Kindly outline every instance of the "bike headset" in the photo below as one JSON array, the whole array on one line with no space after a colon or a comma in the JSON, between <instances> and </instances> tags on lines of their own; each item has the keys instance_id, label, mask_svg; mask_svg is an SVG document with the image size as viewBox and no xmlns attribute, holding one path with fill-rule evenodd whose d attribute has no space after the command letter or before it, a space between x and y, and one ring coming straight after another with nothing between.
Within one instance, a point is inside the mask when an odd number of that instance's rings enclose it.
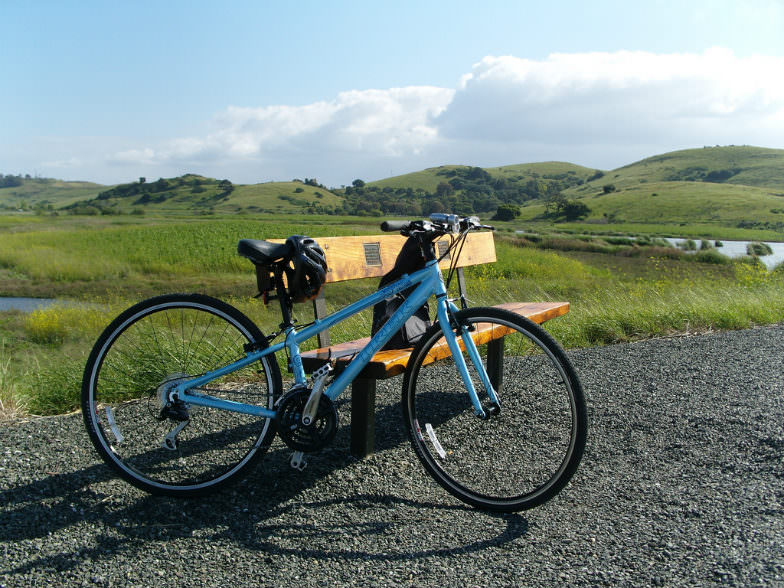
<instances>
[{"instance_id":1,"label":"bike headset","mask_svg":"<svg viewBox=\"0 0 784 588\"><path fill-rule=\"evenodd\" d=\"M289 293L292 302L298 303L317 298L326 280L327 264L324 252L315 239L305 236L295 235L288 238L286 242L291 251L291 263L293 270L289 264L285 269Z\"/></svg>"}]
</instances>

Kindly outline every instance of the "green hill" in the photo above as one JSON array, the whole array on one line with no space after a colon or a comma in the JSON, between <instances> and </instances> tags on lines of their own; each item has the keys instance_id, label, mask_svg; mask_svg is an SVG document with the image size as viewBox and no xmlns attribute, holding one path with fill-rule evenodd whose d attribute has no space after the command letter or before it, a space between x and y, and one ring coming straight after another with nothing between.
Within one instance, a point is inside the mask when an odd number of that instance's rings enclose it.
<instances>
[{"instance_id":1,"label":"green hill","mask_svg":"<svg viewBox=\"0 0 784 588\"><path fill-rule=\"evenodd\" d=\"M236 213L240 212L263 213L330 212L341 205L342 199L324 187L311 180L286 182L274 182L250 185L234 185L228 180L219 180L194 174L187 174L177 178L161 179L150 183L142 181L119 185L99 193L93 198L72 203L66 209L75 213L97 214L126 213L134 211L146 211L166 214L189 213Z\"/></svg>"},{"instance_id":2,"label":"green hill","mask_svg":"<svg viewBox=\"0 0 784 588\"><path fill-rule=\"evenodd\" d=\"M739 227L780 229L784 224L784 194L770 189L748 186L691 182L653 182L645 184L625 187L606 194L601 191L577 197L577 201L584 203L591 209L585 220L591 222L641 223L684 223L707 222ZM535 220L544 218L546 206L540 200L522 208L520 220Z\"/></svg>"},{"instance_id":3,"label":"green hill","mask_svg":"<svg viewBox=\"0 0 784 588\"><path fill-rule=\"evenodd\" d=\"M730 226L765 228L780 230L784 227L784 150L732 146L685 150L651 157L606 173L601 177L564 191L563 196L586 204L592 210L585 220L591 221L676 223L709 222ZM541 218L545 211L544 203L538 202L526 207L521 216L527 219Z\"/></svg>"},{"instance_id":4,"label":"green hill","mask_svg":"<svg viewBox=\"0 0 784 588\"><path fill-rule=\"evenodd\" d=\"M70 182L46 178L35 178L16 176L4 176L6 187L0 187L0 209L10 210L44 208L50 206L56 209L81 200L93 198L108 187L90 182Z\"/></svg>"},{"instance_id":5,"label":"green hill","mask_svg":"<svg viewBox=\"0 0 784 588\"><path fill-rule=\"evenodd\" d=\"M541 180L545 181L570 177L584 181L596 174L596 170L591 169L569 163L557 162L544 162L538 163L520 164L489 168L479 168L461 165L445 165L367 183L367 186L374 186L380 188L405 189L409 188L434 193L439 184L457 176L464 176L470 174L472 170L484 169L494 181L500 179L512 184L534 180Z\"/></svg>"},{"instance_id":6,"label":"green hill","mask_svg":"<svg viewBox=\"0 0 784 588\"><path fill-rule=\"evenodd\" d=\"M606 173L603 177L588 183L577 192L585 192L609 183L621 188L651 182L688 182L721 183L773 188L780 190L784 189L784 150L749 147L727 146L685 150L667 153L648 158L622 167Z\"/></svg>"}]
</instances>

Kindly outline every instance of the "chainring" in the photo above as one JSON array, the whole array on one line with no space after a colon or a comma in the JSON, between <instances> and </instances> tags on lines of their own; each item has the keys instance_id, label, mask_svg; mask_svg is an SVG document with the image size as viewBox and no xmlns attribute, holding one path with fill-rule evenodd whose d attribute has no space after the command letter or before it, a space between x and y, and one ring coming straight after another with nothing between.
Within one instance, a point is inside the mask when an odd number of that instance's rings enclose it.
<instances>
[{"instance_id":1,"label":"chainring","mask_svg":"<svg viewBox=\"0 0 784 588\"><path fill-rule=\"evenodd\" d=\"M311 425L303 425L301 421L303 411L312 390L308 388L298 388L287 393L279 402L276 420L278 434L286 445L297 451L308 452L314 452L320 450L331 442L335 436L338 426L338 414L334 404L329 397L322 395L320 399L316 415Z\"/></svg>"}]
</instances>

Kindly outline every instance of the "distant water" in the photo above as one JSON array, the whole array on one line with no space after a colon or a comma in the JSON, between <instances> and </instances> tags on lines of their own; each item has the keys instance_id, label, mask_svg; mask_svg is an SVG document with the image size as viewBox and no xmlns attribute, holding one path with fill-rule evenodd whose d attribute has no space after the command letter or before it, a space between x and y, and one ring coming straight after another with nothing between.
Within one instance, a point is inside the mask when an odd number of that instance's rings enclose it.
<instances>
[{"instance_id":1,"label":"distant water","mask_svg":"<svg viewBox=\"0 0 784 588\"><path fill-rule=\"evenodd\" d=\"M715 248L717 251L731 258L739 257L747 255L747 246L751 241L728 241L720 240L723 246ZM770 270L784 260L784 243L776 242L766 242L774 252L770 255L762 256L759 258ZM686 241L686 239L667 238L668 242L675 246ZM700 239L694 239L699 247ZM712 244L716 241L710 240L708 241Z\"/></svg>"},{"instance_id":2,"label":"distant water","mask_svg":"<svg viewBox=\"0 0 784 588\"><path fill-rule=\"evenodd\" d=\"M50 306L59 301L55 299L32 298L14 297L0 297L0 311L18 310L24 312L31 312L38 309Z\"/></svg>"}]
</instances>

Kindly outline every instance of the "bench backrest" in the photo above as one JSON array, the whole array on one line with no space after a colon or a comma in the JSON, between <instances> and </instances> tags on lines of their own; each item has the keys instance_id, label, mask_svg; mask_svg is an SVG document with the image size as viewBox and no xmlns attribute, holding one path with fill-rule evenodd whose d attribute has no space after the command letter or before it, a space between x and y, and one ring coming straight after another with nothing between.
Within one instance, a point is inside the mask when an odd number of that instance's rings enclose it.
<instances>
[{"instance_id":1,"label":"bench backrest","mask_svg":"<svg viewBox=\"0 0 784 588\"><path fill-rule=\"evenodd\" d=\"M324 250L328 266L327 283L383 276L391 270L406 238L400 235L370 235L360 236L315 237L318 243ZM468 235L457 265L463 267L496 262L493 232L476 232ZM443 237L435 243L439 256L446 251L449 242L447 237ZM448 256L439 263L443 270L451 264ZM284 243L284 240L273 239L272 242Z\"/></svg>"},{"instance_id":2,"label":"bench backrest","mask_svg":"<svg viewBox=\"0 0 784 588\"><path fill-rule=\"evenodd\" d=\"M316 239L325 251L328 267L327 282L335 282L362 278L381 277L392 269L406 238L399 235L374 235L355 237L331 237ZM458 267L462 267L487 263L496 261L495 250L492 232L469 234L458 262ZM443 238L436 242L438 255L445 253L448 246L448 238ZM449 268L450 260L448 256L440 262L441 268Z\"/></svg>"},{"instance_id":3,"label":"bench backrest","mask_svg":"<svg viewBox=\"0 0 784 588\"><path fill-rule=\"evenodd\" d=\"M370 235L366 236L316 237L317 241L324 251L328 265L327 282L334 282L365 278L381 277L392 269L406 238L400 235ZM476 232L468 235L457 263L457 270L458 285L461 296L465 296L465 281L462 268L469 266L495 262L496 256L493 236L493 232ZM327 315L323 289L321 295L313 302L314 314L317 319ZM439 255L445 252L449 243L449 237L444 237L435 243ZM331 345L328 330L318 335L319 345L325 347ZM451 261L448 256L439 263L442 269L449 268ZM279 243L284 240L272 240Z\"/></svg>"}]
</instances>

